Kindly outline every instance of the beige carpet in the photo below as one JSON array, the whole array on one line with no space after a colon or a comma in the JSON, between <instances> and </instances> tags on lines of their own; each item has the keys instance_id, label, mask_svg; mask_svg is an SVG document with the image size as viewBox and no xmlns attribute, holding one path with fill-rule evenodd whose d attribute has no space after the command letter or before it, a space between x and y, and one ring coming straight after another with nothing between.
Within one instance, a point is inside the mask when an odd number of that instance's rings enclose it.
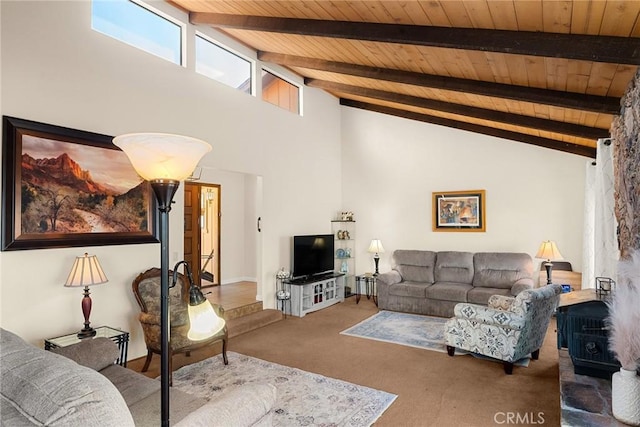
<instances>
[{"instance_id":1,"label":"beige carpet","mask_svg":"<svg viewBox=\"0 0 640 427\"><path fill-rule=\"evenodd\" d=\"M555 322L550 326L539 360L532 361L528 368L515 367L513 375L505 376L502 364L468 357L450 357L445 354L426 350L343 335L341 331L373 315L378 308L364 297L357 306L353 296L344 302L300 318L289 316L284 320L230 339L229 350L395 394L399 396L376 422L376 426L438 427L469 426L479 427L504 425L508 412L537 421L537 426L560 426L560 402L558 376L558 355L556 347ZM194 351L190 358L180 354L174 358L174 369L206 358L220 352L220 346ZM158 375L159 357L155 356L147 376L154 377ZM129 368L140 371L144 358L129 362Z\"/></svg>"},{"instance_id":2,"label":"beige carpet","mask_svg":"<svg viewBox=\"0 0 640 427\"><path fill-rule=\"evenodd\" d=\"M375 426L494 426L504 422L506 413L518 413L522 416L541 413L546 426L560 426L560 403L558 377L558 359L555 335L555 325L551 326L538 360L531 362L528 368L515 368L512 376L505 375L501 364L468 357L451 358L445 354L394 344L341 335L341 331L370 316L378 310L370 300L362 299L356 306L354 298L348 298L345 302L300 318L291 317L258 330L231 339L229 350L396 394L398 398L380 417Z\"/></svg>"}]
</instances>

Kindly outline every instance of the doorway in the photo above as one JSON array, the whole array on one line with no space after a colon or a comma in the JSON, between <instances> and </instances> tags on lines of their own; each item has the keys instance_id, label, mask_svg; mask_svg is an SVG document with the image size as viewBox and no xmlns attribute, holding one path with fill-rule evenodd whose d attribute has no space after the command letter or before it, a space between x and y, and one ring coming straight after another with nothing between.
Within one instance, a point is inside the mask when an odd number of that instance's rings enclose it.
<instances>
[{"instance_id":1,"label":"doorway","mask_svg":"<svg viewBox=\"0 0 640 427\"><path fill-rule=\"evenodd\" d=\"M184 258L192 267L192 274L195 283L199 284L203 287L220 285L220 226L221 186L216 184L210 184L187 182L185 186L184 209Z\"/></svg>"}]
</instances>

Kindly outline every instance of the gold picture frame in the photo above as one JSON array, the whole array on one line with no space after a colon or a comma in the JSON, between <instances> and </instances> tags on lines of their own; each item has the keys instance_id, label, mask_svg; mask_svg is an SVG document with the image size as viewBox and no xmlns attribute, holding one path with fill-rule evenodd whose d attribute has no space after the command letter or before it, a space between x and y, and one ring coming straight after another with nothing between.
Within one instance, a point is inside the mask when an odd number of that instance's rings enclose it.
<instances>
[{"instance_id":1,"label":"gold picture frame","mask_svg":"<svg viewBox=\"0 0 640 427\"><path fill-rule=\"evenodd\" d=\"M433 207L433 231L458 232L486 232L486 194L485 190L468 190L466 191L441 191L432 193Z\"/></svg>"}]
</instances>

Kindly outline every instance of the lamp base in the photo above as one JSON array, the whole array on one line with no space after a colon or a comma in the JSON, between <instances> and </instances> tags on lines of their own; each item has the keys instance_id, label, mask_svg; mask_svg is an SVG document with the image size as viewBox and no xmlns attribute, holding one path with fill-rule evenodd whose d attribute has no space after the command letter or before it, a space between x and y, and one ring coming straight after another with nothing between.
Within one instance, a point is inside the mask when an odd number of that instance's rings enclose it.
<instances>
[{"instance_id":1,"label":"lamp base","mask_svg":"<svg viewBox=\"0 0 640 427\"><path fill-rule=\"evenodd\" d=\"M375 269L374 276L378 276L379 274L379 267L378 269L379 263L379 257L377 253L376 253L374 257Z\"/></svg>"},{"instance_id":2,"label":"lamp base","mask_svg":"<svg viewBox=\"0 0 640 427\"><path fill-rule=\"evenodd\" d=\"M551 274L552 276L552 270L553 264L549 261L547 261L544 265L547 275L547 285L548 285L552 284L552 279Z\"/></svg>"},{"instance_id":3,"label":"lamp base","mask_svg":"<svg viewBox=\"0 0 640 427\"><path fill-rule=\"evenodd\" d=\"M91 328L84 328L79 332L77 333L77 337L80 339L90 338L95 336L97 334L96 333L95 329Z\"/></svg>"}]
</instances>

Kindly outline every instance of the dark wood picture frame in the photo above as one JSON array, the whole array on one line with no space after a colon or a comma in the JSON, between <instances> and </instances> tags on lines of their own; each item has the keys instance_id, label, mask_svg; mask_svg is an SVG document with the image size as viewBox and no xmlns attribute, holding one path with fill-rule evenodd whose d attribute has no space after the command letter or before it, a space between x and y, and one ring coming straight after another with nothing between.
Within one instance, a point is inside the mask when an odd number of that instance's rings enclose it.
<instances>
[{"instance_id":1,"label":"dark wood picture frame","mask_svg":"<svg viewBox=\"0 0 640 427\"><path fill-rule=\"evenodd\" d=\"M125 163L126 155L113 144L111 136L57 126L3 115L2 170L2 229L1 242L3 251L71 247L153 243L159 243L159 234L154 197L149 183L145 181L129 188L131 180L124 181L123 174L130 176L135 170L128 171ZM68 155L67 151L79 153L84 160L91 160L95 163L110 164L112 158L117 160L112 169L102 168L100 182L93 181L92 170L84 169ZM52 147L66 149L60 157L35 159L23 151L23 141L30 147L37 147L44 154ZM105 150L117 150L125 157L114 153ZM105 176L105 170L113 175ZM66 175L69 169L75 172Z\"/></svg>"},{"instance_id":2,"label":"dark wood picture frame","mask_svg":"<svg viewBox=\"0 0 640 427\"><path fill-rule=\"evenodd\" d=\"M433 231L466 232L486 232L486 225L485 190L470 190L466 191L455 191L433 192Z\"/></svg>"}]
</instances>

